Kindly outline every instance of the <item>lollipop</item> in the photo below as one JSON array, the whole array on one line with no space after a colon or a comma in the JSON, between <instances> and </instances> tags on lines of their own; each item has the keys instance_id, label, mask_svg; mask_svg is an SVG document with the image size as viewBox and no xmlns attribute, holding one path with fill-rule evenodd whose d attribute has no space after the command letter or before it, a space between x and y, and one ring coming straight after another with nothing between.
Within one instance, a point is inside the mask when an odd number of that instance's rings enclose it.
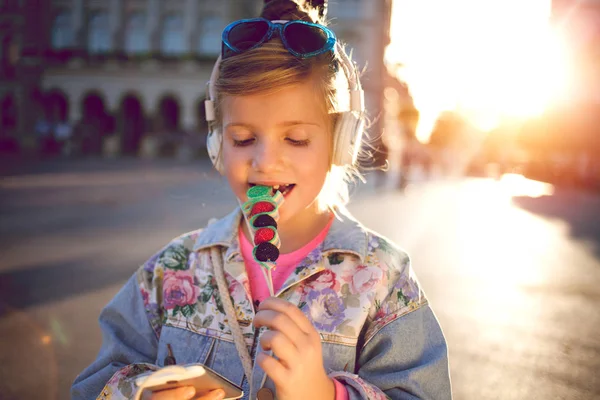
<instances>
[{"instance_id":1,"label":"lollipop","mask_svg":"<svg viewBox=\"0 0 600 400\"><path fill-rule=\"evenodd\" d=\"M275 263L279 256L280 240L277 231L277 220L279 217L278 207L283 203L283 196L280 191L275 191L271 188L266 186L252 186L247 192L248 200L241 206L249 226L253 238L254 246L253 253L254 259L262 268L269 287L270 295L274 295L271 272L276 267Z\"/></svg>"}]
</instances>

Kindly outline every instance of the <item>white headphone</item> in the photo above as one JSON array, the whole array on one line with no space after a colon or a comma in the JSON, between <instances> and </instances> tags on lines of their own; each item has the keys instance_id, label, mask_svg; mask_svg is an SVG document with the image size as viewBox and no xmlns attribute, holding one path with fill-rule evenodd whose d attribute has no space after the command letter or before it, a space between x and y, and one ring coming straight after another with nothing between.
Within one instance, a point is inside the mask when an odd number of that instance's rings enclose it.
<instances>
[{"instance_id":1,"label":"white headphone","mask_svg":"<svg viewBox=\"0 0 600 400\"><path fill-rule=\"evenodd\" d=\"M356 67L348 57L338 42L336 42L337 53L340 57L343 70L349 84L350 98L349 111L341 111L334 130L333 157L332 164L342 166L355 164L360 149L364 126L364 93L361 86ZM210 158L217 171L223 173L223 166L220 154L222 141L222 132L216 128L214 99L216 98L214 83L218 79L221 56L219 56L213 68L208 86L207 98L205 102L205 113L208 123L207 150Z\"/></svg>"}]
</instances>

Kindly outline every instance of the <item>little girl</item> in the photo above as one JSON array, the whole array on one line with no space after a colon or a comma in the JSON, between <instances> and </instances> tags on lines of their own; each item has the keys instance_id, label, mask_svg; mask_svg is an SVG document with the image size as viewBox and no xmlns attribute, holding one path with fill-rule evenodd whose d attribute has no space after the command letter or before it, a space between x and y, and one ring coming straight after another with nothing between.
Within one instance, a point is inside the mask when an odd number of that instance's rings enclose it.
<instances>
[{"instance_id":1,"label":"little girl","mask_svg":"<svg viewBox=\"0 0 600 400\"><path fill-rule=\"evenodd\" d=\"M240 208L202 229L178 237L143 264L99 316L104 339L97 359L76 378L71 391L74 399L121 399L134 397L136 375L169 365L201 363L242 387L247 399L451 399L446 342L439 325L411 269L408 256L394 244L355 221L344 208L348 198L347 177L353 171L362 136L362 92L356 70L331 31L322 24L326 6L312 8L292 1L268 0L259 19L235 21L223 33L222 52L211 77L206 119L211 120L208 149L216 169L225 176L237 200L245 203L247 190L254 185L270 186L284 195L277 225L282 248L273 277L275 296L269 296L265 279L252 254L253 240ZM154 399L220 399L225 395L220 389L197 398L192 386L152 394Z\"/></svg>"}]
</instances>

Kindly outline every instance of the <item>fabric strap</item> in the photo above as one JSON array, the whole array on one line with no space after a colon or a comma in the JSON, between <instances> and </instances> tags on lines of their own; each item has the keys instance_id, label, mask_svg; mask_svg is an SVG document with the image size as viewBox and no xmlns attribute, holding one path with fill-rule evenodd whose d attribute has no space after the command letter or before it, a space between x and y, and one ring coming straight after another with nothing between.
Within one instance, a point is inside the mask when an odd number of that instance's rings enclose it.
<instances>
[{"instance_id":1,"label":"fabric strap","mask_svg":"<svg viewBox=\"0 0 600 400\"><path fill-rule=\"evenodd\" d=\"M210 260L212 264L221 300L229 322L229 326L232 332L234 343L238 352L248 383L251 383L252 371L252 360L244 339L230 295L224 273L224 268L221 251L215 246L211 249Z\"/></svg>"}]
</instances>

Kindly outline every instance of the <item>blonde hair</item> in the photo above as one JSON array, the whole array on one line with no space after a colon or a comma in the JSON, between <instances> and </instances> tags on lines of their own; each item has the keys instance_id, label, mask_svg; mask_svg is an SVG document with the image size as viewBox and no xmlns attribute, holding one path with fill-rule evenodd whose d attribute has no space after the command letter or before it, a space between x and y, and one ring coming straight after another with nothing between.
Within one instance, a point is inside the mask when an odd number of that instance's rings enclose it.
<instances>
[{"instance_id":1,"label":"blonde hair","mask_svg":"<svg viewBox=\"0 0 600 400\"><path fill-rule=\"evenodd\" d=\"M333 138L334 128L340 113L349 109L349 85L338 60L333 52L305 59L296 58L286 50L280 40L274 39L256 48L222 60L219 68L219 76L215 84L216 101L215 106L217 128L222 131L222 106L224 97L272 93L296 84L310 82L315 86L315 101L325 114L329 115L330 125L328 130ZM318 199L318 205L321 210L329 209L335 212L337 208L343 211L349 200L349 184L355 176L360 176L355 166L338 166L331 164L332 154L330 154L330 169Z\"/></svg>"}]
</instances>

